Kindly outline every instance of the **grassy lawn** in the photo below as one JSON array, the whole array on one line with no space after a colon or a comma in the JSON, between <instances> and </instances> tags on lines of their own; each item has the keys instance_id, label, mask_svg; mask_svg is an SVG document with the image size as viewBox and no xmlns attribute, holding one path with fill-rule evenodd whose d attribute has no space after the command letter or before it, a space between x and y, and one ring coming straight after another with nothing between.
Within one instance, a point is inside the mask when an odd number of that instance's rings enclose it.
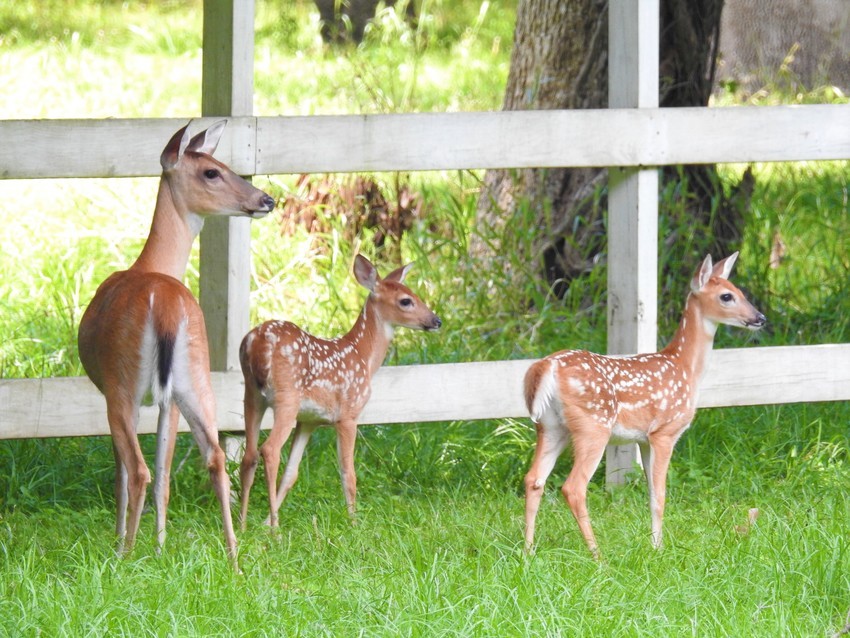
<instances>
[{"instance_id":1,"label":"grassy lawn","mask_svg":"<svg viewBox=\"0 0 850 638\"><path fill-rule=\"evenodd\" d=\"M114 556L113 460L109 438L0 441L0 636L278 636L525 636L829 636L842 629L850 604L849 405L839 403L704 410L679 444L670 469L664 550L651 550L646 490L641 480L611 491L597 475L588 499L604 560L593 562L557 489L570 468L566 457L555 468L538 520L538 549L530 558L522 552L522 478L528 466L535 436L528 420L362 428L357 451L359 514L356 527L346 518L336 467L333 432L318 431L306 453L299 480L281 511L281 532L272 533L261 524L267 509L262 479L255 484L248 532L240 536L241 576L228 569L212 491L188 436L179 438L167 546L161 556L153 551L153 516L144 514L138 546L127 561ZM353 236L348 222L328 211L321 232L284 234L276 215L253 225L252 322L282 316L326 336L348 328L364 299L349 270L353 252L362 250L386 271L400 258L417 263L408 281L445 321L436 336L400 330L388 361L393 364L532 357L566 347L605 348L605 269L572 284L566 300L553 299L532 282L520 295L494 273L465 268L474 219L480 173L466 172L371 176L391 194L403 178L425 201L424 214L397 247L375 248L371 229ZM312 3L257 1L256 113L261 115L498 109L508 73L515 1L427 1L416 31L384 12L360 49L327 49L321 44ZM46 2L0 4L0 118L195 117L200 109L201 3ZM75 347L78 320L100 280L134 260L149 229L156 179L0 181L0 378L82 375ZM756 336L721 329L717 347L844 342L850 341L850 221L847 161L752 166L757 181L734 279L769 317L770 327ZM718 104L847 101L827 88L796 94L766 91L750 98L720 93ZM668 201L661 236L699 233ZM297 189L292 176L267 176L255 182L280 199ZM662 317L679 316L685 290L664 291ZM723 166L720 176L730 188L747 167ZM786 248L779 268L768 265L777 237ZM529 267L507 254L505 268L524 273ZM188 283L197 287L197 254L190 263ZM661 245L662 262L680 260ZM669 321L661 326L662 341L673 331ZM755 524L746 523L751 508L760 511Z\"/></svg>"},{"instance_id":2,"label":"grassy lawn","mask_svg":"<svg viewBox=\"0 0 850 638\"><path fill-rule=\"evenodd\" d=\"M261 524L265 503L256 499L248 533L241 535L242 577L227 568L212 500L205 494L190 502L191 486L178 479L167 548L160 557L152 553L152 519L144 517L141 543L130 560L116 559L111 545L112 506L109 498L71 496L68 504L15 509L0 520L0 540L5 576L0 583L0 630L11 636L36 635L39 628L50 635L437 635L822 636L842 622L850 580L846 521L849 515L847 451L821 440L791 454L762 442L787 440L788 432L771 436L762 428L792 425L808 437L817 435L797 412L783 408L766 421L754 409L705 413L673 466L664 550L651 550L645 492L641 485L609 492L594 484L589 499L604 557L599 564L590 559L568 510L554 492L542 503L537 554L525 557L521 543L522 500L514 486L488 485L480 473L459 472L413 460L406 480L370 465L375 429L365 430L358 526L349 524L339 492L329 436L314 446L304 475L282 511L280 534L272 534ZM846 421L848 411L832 406L811 412ZM745 444L733 442L743 428L759 430ZM759 507L758 522L747 528L747 510ZM437 425L418 434L435 438ZM705 448L714 452L707 464Z\"/></svg>"},{"instance_id":3,"label":"grassy lawn","mask_svg":"<svg viewBox=\"0 0 850 638\"><path fill-rule=\"evenodd\" d=\"M361 453L361 506L356 527L348 522L339 492L330 436L321 436L305 462L305 472L282 512L280 534L271 534L261 523L266 505L256 498L248 532L241 537L242 577L227 568L211 496L192 488L202 481L199 469L188 467L178 474L167 548L161 557L152 552L152 517L143 520L141 543L130 560L116 559L111 545L112 499L80 485L67 489L60 485L50 507L33 499L0 518L0 542L6 576L0 583L0 627L9 635L36 635L39 628L52 635L500 635L678 635L820 636L841 622L849 581L846 521L850 511L846 446L838 445L840 428L827 426L850 417L842 405L796 409L782 408L705 411L673 462L664 551L651 550L646 499L642 485L609 492L595 484L589 497L604 557L600 564L590 559L569 512L553 491L541 508L537 553L527 558L521 547L522 501L515 486L489 481L485 469L434 461L424 437L436 438L438 425L410 429L396 442L409 457L404 468L377 464L379 428L366 428ZM100 466L108 465L108 442L100 441L89 449ZM747 527L747 510L758 507L758 522ZM798 440L798 447L784 448L789 440Z\"/></svg>"}]
</instances>

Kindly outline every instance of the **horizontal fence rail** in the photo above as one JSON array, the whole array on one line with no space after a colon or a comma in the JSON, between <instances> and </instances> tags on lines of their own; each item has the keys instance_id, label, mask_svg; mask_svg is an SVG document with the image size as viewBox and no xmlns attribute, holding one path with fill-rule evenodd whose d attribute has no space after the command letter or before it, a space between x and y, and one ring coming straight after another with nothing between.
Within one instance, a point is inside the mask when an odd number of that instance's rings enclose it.
<instances>
[{"instance_id":1,"label":"horizontal fence rail","mask_svg":"<svg viewBox=\"0 0 850 638\"><path fill-rule=\"evenodd\" d=\"M415 423L528 417L522 396L522 378L533 360L502 361L382 367L374 376L372 397L360 418L361 424ZM712 353L701 389L699 407L713 407L841 400L850 400L850 344L833 345L767 347L718 350ZM87 378L60 378L0 380L0 439L100 435L109 434L104 399ZM220 430L238 432L245 430L242 415L243 380L240 372L214 372L212 376ZM142 407L139 433L154 433L156 429L156 407ZM271 424L270 410L262 426L268 428ZM181 431L188 431L188 425L181 418Z\"/></svg>"},{"instance_id":2,"label":"horizontal fence rail","mask_svg":"<svg viewBox=\"0 0 850 638\"><path fill-rule=\"evenodd\" d=\"M215 155L242 175L329 172L389 171L548 167L655 166L681 164L850 159L850 105L808 105L802 106L640 109L612 109L279 117L232 117ZM0 120L0 177L8 179L156 176L161 172L158 160L163 144L187 119L108 119L104 120ZM197 130L218 118L206 118L196 123Z\"/></svg>"},{"instance_id":3,"label":"horizontal fence rail","mask_svg":"<svg viewBox=\"0 0 850 638\"><path fill-rule=\"evenodd\" d=\"M588 166L658 166L671 164L850 159L850 105L808 105L802 106L657 109L627 109L302 117L232 117L215 155L243 175L296 173ZM0 120L0 178L15 179L159 176L158 158L165 141L188 120L166 119L51 120ZM522 377L531 360L382 367L375 377L373 396L362 416L362 423L401 423L526 417L521 395ZM704 407L850 399L850 344L735 349L715 351L707 372L699 404ZM0 439L108 434L104 400L86 378L50 378L42 379L0 379ZM242 380L239 372L212 373L221 430L242 431ZM139 432L155 431L156 409L143 407ZM196 131L218 118L206 118L192 126Z\"/></svg>"}]
</instances>

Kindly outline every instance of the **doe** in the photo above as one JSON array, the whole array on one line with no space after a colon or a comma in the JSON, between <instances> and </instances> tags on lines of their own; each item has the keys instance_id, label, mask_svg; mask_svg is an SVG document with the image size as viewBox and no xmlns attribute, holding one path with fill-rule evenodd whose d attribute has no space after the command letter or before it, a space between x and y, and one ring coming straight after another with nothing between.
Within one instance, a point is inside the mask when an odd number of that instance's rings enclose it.
<instances>
[{"instance_id":1,"label":"doe","mask_svg":"<svg viewBox=\"0 0 850 638\"><path fill-rule=\"evenodd\" d=\"M162 174L149 236L138 258L127 271L115 272L100 285L81 320L78 337L79 356L88 376L104 395L116 462L117 533L119 554L129 553L134 544L150 475L136 434L140 406L149 395L159 407L154 492L158 549L163 546L169 491L169 476L180 412L186 418L208 468L221 509L227 553L235 565L236 544L229 504L229 480L225 466L225 456L219 445L204 318L196 299L182 282L193 241L202 228L205 217L215 215L263 217L274 208L274 200L212 157L227 121L220 121L190 139L187 126L176 132L161 154Z\"/></svg>"},{"instance_id":2,"label":"doe","mask_svg":"<svg viewBox=\"0 0 850 638\"><path fill-rule=\"evenodd\" d=\"M661 547L667 472L674 446L694 418L700 383L719 323L755 329L762 327L767 320L728 279L738 252L712 266L710 255L705 258L693 279L679 327L671 342L661 352L626 357L604 356L586 351L570 350L554 353L533 364L525 375L524 385L526 405L536 426L537 442L532 464L525 478L525 541L528 552L533 548L535 521L545 483L560 454L571 440L574 454L574 465L561 491L593 556L598 556L598 547L591 525L586 503L587 486L603 455L606 445L613 442L637 442L648 485L652 525L652 542L655 547Z\"/></svg>"},{"instance_id":3,"label":"doe","mask_svg":"<svg viewBox=\"0 0 850 638\"><path fill-rule=\"evenodd\" d=\"M258 462L258 441L262 417L269 406L273 407L274 421L270 434L259 450L263 459L270 505L269 525L278 527L278 510L297 478L299 465L310 436L318 426L334 424L337 434L338 460L345 499L350 516L355 514L356 482L354 454L358 418L371 395L371 378L384 360L396 326L433 331L441 327L441 321L403 282L411 265L400 268L381 279L373 265L363 255L357 255L354 264L355 279L371 293L355 323L346 335L330 340L314 337L290 322L268 321L252 329L241 342L240 359L245 382L244 410L245 414L246 450L241 463L241 526L245 529L250 492ZM294 427L296 432L278 490L276 484L282 447Z\"/></svg>"}]
</instances>

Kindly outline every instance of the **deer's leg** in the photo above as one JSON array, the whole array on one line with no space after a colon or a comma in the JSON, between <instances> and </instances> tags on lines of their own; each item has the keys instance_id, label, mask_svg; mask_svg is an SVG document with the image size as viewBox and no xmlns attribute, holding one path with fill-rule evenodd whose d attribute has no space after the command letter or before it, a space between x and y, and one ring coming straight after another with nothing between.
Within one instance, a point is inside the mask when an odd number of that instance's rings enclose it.
<instances>
[{"instance_id":1,"label":"deer's leg","mask_svg":"<svg viewBox=\"0 0 850 638\"><path fill-rule=\"evenodd\" d=\"M647 483L647 488L649 507L652 520L652 539L653 545L657 547L654 529L654 521L655 517L654 510L654 504L656 501L655 491L652 478L653 456L653 450L649 443L648 442L638 444L644 473Z\"/></svg>"},{"instance_id":2,"label":"deer's leg","mask_svg":"<svg viewBox=\"0 0 850 638\"><path fill-rule=\"evenodd\" d=\"M228 556L236 568L237 545L230 508L230 481L226 469L226 458L218 440L214 399L207 375L195 375L195 387L188 391L175 389L174 398L181 412L188 422L201 454L208 469L215 493L219 501Z\"/></svg>"},{"instance_id":3,"label":"deer's leg","mask_svg":"<svg viewBox=\"0 0 850 638\"><path fill-rule=\"evenodd\" d=\"M306 425L299 422L296 426L290 451L282 478L275 497L274 508L275 511L279 510L285 498L297 480L299 466L305 450L311 436L317 426L313 425Z\"/></svg>"},{"instance_id":4,"label":"deer's leg","mask_svg":"<svg viewBox=\"0 0 850 638\"><path fill-rule=\"evenodd\" d=\"M118 534L118 553L124 555L133 548L144 503L147 486L151 479L150 472L145 462L136 434L136 425L138 418L138 408L118 397L111 396L107 398L107 416L113 440L113 449L118 462L116 482L116 492L119 497L116 530Z\"/></svg>"},{"instance_id":5,"label":"deer's leg","mask_svg":"<svg viewBox=\"0 0 850 638\"><path fill-rule=\"evenodd\" d=\"M536 517L544 491L545 482L551 473L558 458L569 442L569 434L559 420L545 416L544 420L549 419L548 423L542 421L536 424L537 436L536 448L530 469L525 477L525 548L529 553L533 547Z\"/></svg>"},{"instance_id":6,"label":"deer's leg","mask_svg":"<svg viewBox=\"0 0 850 638\"><path fill-rule=\"evenodd\" d=\"M246 380L245 389L244 408L245 430L246 441L245 450L240 466L241 501L240 518L241 530L246 530L250 490L253 484L259 457L258 452L258 445L261 421L267 408L267 403L260 392L250 381Z\"/></svg>"},{"instance_id":7,"label":"deer's leg","mask_svg":"<svg viewBox=\"0 0 850 638\"><path fill-rule=\"evenodd\" d=\"M273 529L278 526L278 508L276 496L277 475L279 470L281 449L288 438L296 422L298 406L298 400L285 402L277 402L274 407L274 420L271 432L261 447L260 452L263 460L270 507L269 524Z\"/></svg>"},{"instance_id":8,"label":"deer's leg","mask_svg":"<svg viewBox=\"0 0 850 638\"><path fill-rule=\"evenodd\" d=\"M116 469L115 480L116 518L116 536L119 540L120 547L119 552L123 548L123 544L126 533L127 514L128 504L128 474L127 469L123 462L120 452L113 437L113 451Z\"/></svg>"},{"instance_id":9,"label":"deer's leg","mask_svg":"<svg viewBox=\"0 0 850 638\"><path fill-rule=\"evenodd\" d=\"M156 516L157 544L157 553L159 553L164 545L166 536L166 521L168 504L170 499L170 473L175 447L179 416L179 412L175 404L160 405L157 429L157 440L155 460L154 486L153 490Z\"/></svg>"},{"instance_id":10,"label":"deer's leg","mask_svg":"<svg viewBox=\"0 0 850 638\"><path fill-rule=\"evenodd\" d=\"M356 512L356 476L354 464L354 455L357 431L357 423L352 420L341 420L336 424L337 436L337 449L340 475L345 499L349 516L353 518Z\"/></svg>"},{"instance_id":11,"label":"deer's leg","mask_svg":"<svg viewBox=\"0 0 850 638\"><path fill-rule=\"evenodd\" d=\"M648 455L644 455L643 446L641 446L641 452L647 478L652 526L652 542L654 547L658 549L662 546L662 529L663 517L666 499L666 477L676 440L668 437L658 437L650 440L648 446Z\"/></svg>"},{"instance_id":12,"label":"deer's leg","mask_svg":"<svg viewBox=\"0 0 850 638\"><path fill-rule=\"evenodd\" d=\"M610 436L609 431L591 419L576 415L569 420L577 426L571 429L574 453L574 462L572 470L562 488L562 492L576 520L588 547L594 557L598 557L598 546L592 528L586 502L587 487L601 460Z\"/></svg>"}]
</instances>

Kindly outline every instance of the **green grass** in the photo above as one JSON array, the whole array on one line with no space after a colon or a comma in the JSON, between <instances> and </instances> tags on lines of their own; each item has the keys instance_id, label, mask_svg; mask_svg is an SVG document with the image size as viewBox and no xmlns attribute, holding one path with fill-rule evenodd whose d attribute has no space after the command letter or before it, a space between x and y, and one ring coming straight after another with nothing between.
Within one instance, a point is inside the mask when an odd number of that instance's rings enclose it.
<instances>
[{"instance_id":1,"label":"green grass","mask_svg":"<svg viewBox=\"0 0 850 638\"><path fill-rule=\"evenodd\" d=\"M0 442L0 636L413 635L826 636L843 628L850 603L848 405L838 403L703 410L678 446L670 469L664 550L651 550L646 489L638 479L623 489L607 490L600 472L590 486L590 507L604 560L593 562L557 489L570 467L563 458L552 475L538 520L538 549L532 558L522 553L522 480L533 448L534 432L527 419L363 428L358 443L359 525L351 526L345 516L331 431L317 431L302 464L301 476L283 509L279 536L261 526L266 510L263 480L255 486L248 533L240 535L241 577L228 570L212 490L188 435L178 439L166 550L154 554L152 515L145 513L137 549L127 561L114 556L113 458L108 437ZM263 115L499 108L508 68L514 3L430 0L415 31L385 12L357 50L323 48L311 2L257 2L256 112ZM5 82L0 118L196 116L200 105L200 2L136 3L52 1L0 5L0 77ZM76 324L99 281L134 260L149 229L156 179L0 181L0 378L82 375L76 352ZM444 319L444 329L435 335L399 330L389 364L532 357L565 347L605 348L605 268L571 285L565 300L552 298L521 260L509 253L496 272L469 262L467 248L475 232L482 240L522 241L535 219L520 216L509 240L474 228L479 172L410 174L428 212L401 243L401 257L416 264L409 281ZM756 335L722 329L718 347L841 342L850 338L850 221L847 162L755 165L756 185L735 277L769 318L769 328ZM321 335L336 335L351 324L364 297L348 270L354 253L361 249L385 271L396 265L394 253L373 248L370 230L351 240L344 221L330 217L327 233L283 236L275 217L253 224L251 321L285 316ZM673 195L665 195L662 239L675 231L698 253L703 229L693 226ZM799 94L766 90L746 99L755 104L847 100L827 88ZM669 337L684 300L680 282L666 282L677 289L663 292L660 339ZM279 199L294 187L290 177L272 176L255 182ZM770 248L777 232L787 247L780 268L769 268ZM724 166L720 177L730 189L746 167ZM688 259L660 244L661 265ZM761 517L745 534L739 531L752 507ZM186 279L197 290L197 254ZM716 98L721 105L741 102L729 91ZM378 175L391 192L397 176Z\"/></svg>"},{"instance_id":2,"label":"green grass","mask_svg":"<svg viewBox=\"0 0 850 638\"><path fill-rule=\"evenodd\" d=\"M50 635L305 635L582 635L679 636L683 635L822 636L842 621L850 577L850 545L845 528L850 505L844 486L849 478L846 463L829 462L829 454L807 454L809 460L784 464L777 477L762 484L734 486L738 460L723 453L715 459L722 482L687 475L689 450L674 462L664 551L651 550L645 490L592 488L589 501L605 558L598 564L589 557L565 504L553 493L545 499L539 517L538 552L531 558L522 553L522 501L515 490L482 487L473 477L454 485L430 478L426 463L419 464L420 483L412 489L367 471L362 475L359 525L349 525L335 478L329 440L315 445L309 467L283 509L279 536L261 526L262 504L255 503L249 531L241 537L242 577L227 569L212 503L187 502L184 489L175 494L167 548L161 557L152 553L152 517L143 518L142 539L131 559L117 559L111 550L111 503L75 509L55 506L28 513L14 511L0 519L0 543L5 577L0 583L0 628L8 635L33 635L50 627ZM759 507L761 516L748 532L737 531L750 507ZM751 476L751 460L741 471Z\"/></svg>"}]
</instances>

